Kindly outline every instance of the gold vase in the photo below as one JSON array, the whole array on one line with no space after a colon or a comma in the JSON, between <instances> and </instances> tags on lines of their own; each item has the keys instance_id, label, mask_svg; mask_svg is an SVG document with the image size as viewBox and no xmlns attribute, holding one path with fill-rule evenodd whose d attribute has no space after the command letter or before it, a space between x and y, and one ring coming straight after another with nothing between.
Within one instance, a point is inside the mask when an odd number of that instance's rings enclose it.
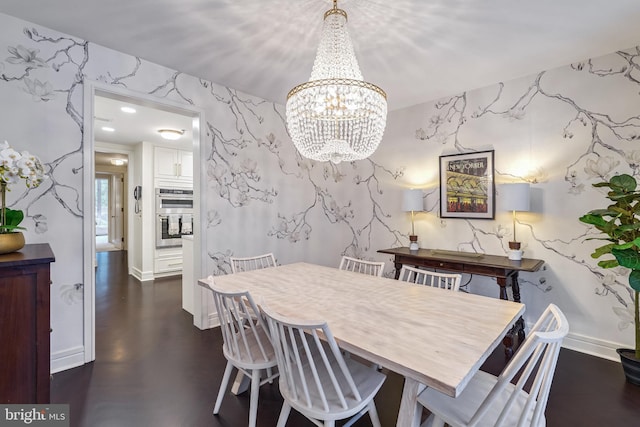
<instances>
[{"instance_id":1,"label":"gold vase","mask_svg":"<svg viewBox=\"0 0 640 427\"><path fill-rule=\"evenodd\" d=\"M24 236L22 232L12 232L10 233L0 233L0 254L4 254L14 252L24 247L25 243Z\"/></svg>"}]
</instances>

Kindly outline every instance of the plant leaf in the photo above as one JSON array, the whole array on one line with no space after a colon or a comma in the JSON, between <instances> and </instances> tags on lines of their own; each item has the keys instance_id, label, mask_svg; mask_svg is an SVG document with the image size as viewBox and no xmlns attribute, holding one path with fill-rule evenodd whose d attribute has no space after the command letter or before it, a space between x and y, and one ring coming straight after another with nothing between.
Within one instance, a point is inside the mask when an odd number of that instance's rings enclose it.
<instances>
[{"instance_id":1,"label":"plant leaf","mask_svg":"<svg viewBox=\"0 0 640 427\"><path fill-rule=\"evenodd\" d=\"M637 223L633 224L628 224L620 225L619 228L621 230L628 231L640 229L640 223Z\"/></svg>"},{"instance_id":2,"label":"plant leaf","mask_svg":"<svg viewBox=\"0 0 640 427\"><path fill-rule=\"evenodd\" d=\"M15 228L21 223L24 218L24 213L20 210L6 209L6 222L5 226Z\"/></svg>"},{"instance_id":3,"label":"plant leaf","mask_svg":"<svg viewBox=\"0 0 640 427\"><path fill-rule=\"evenodd\" d=\"M630 285L635 291L640 292L640 270L634 270L636 269L632 270L629 276L629 283Z\"/></svg>"},{"instance_id":4,"label":"plant leaf","mask_svg":"<svg viewBox=\"0 0 640 427\"><path fill-rule=\"evenodd\" d=\"M622 244L618 245L614 245L612 246L616 248L614 249L626 249L631 248L635 245L634 244L633 242L629 242Z\"/></svg>"},{"instance_id":5,"label":"plant leaf","mask_svg":"<svg viewBox=\"0 0 640 427\"><path fill-rule=\"evenodd\" d=\"M607 223L607 221L602 218L602 216L591 213L590 213L580 217L579 220L584 223L596 226L597 227L604 227Z\"/></svg>"},{"instance_id":6,"label":"plant leaf","mask_svg":"<svg viewBox=\"0 0 640 427\"><path fill-rule=\"evenodd\" d=\"M613 268L619 266L619 264L617 260L613 259L614 260L606 260L598 262L598 266L602 268Z\"/></svg>"},{"instance_id":7,"label":"plant leaf","mask_svg":"<svg viewBox=\"0 0 640 427\"><path fill-rule=\"evenodd\" d=\"M632 192L636 190L637 184L636 180L631 176L627 174L623 174L614 176L610 180L610 187L614 190L619 190L625 192Z\"/></svg>"},{"instance_id":8,"label":"plant leaf","mask_svg":"<svg viewBox=\"0 0 640 427\"><path fill-rule=\"evenodd\" d=\"M610 254L613 247L616 247L616 245L612 243L613 244L608 244L600 247L594 250L594 251L591 255L592 258L598 258L603 255L606 254Z\"/></svg>"},{"instance_id":9,"label":"plant leaf","mask_svg":"<svg viewBox=\"0 0 640 427\"><path fill-rule=\"evenodd\" d=\"M640 253L633 249L618 249L614 248L610 251L615 257L617 261L621 266L629 268L633 270L640 270Z\"/></svg>"},{"instance_id":10,"label":"plant leaf","mask_svg":"<svg viewBox=\"0 0 640 427\"><path fill-rule=\"evenodd\" d=\"M0 232L9 232L13 231L17 229L24 229L24 227L20 227L19 225L24 218L24 213L20 210L15 210L7 208L5 209L6 215L6 222L7 223L0 225Z\"/></svg>"},{"instance_id":11,"label":"plant leaf","mask_svg":"<svg viewBox=\"0 0 640 427\"><path fill-rule=\"evenodd\" d=\"M600 187L610 187L610 183L608 182L598 182L600 183L596 183L592 184L592 186L597 188Z\"/></svg>"}]
</instances>

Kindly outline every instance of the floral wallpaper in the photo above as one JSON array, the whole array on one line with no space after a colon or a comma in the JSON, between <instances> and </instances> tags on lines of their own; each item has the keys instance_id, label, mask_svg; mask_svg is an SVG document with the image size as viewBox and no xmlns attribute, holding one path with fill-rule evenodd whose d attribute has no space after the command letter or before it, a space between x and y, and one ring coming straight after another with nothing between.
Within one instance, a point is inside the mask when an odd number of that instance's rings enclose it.
<instances>
[{"instance_id":1,"label":"floral wallpaper","mask_svg":"<svg viewBox=\"0 0 640 427\"><path fill-rule=\"evenodd\" d=\"M524 241L526 257L546 260L544 271L521 274L522 299L527 305L527 322L533 322L549 302L557 303L567 314L571 325L571 334L565 345L615 359L612 349L618 346L631 346L633 339L630 325L632 321L633 293L627 282L628 270L620 268L613 271L600 269L590 255L597 244L588 240L596 232L576 220L585 212L606 206L605 190L594 188L593 184L619 173L628 173L638 178L640 119L640 71L638 64L640 48L633 48L511 81L457 95L392 113L385 141L393 140L393 151L401 147L414 155L404 160L406 175L416 175L416 171L427 169L436 172L412 183L425 189L425 207L429 214L423 215L419 234L432 240L426 246L505 255L513 232L509 213L497 211L495 221L444 219L436 217L440 201L437 186L438 155L495 149L498 210L500 206L499 183L530 181L532 188L532 212L518 213L518 240ZM468 288L474 292L490 294L492 284L482 285L489 279L475 278ZM376 156L393 156L389 143L377 152Z\"/></svg>"},{"instance_id":2,"label":"floral wallpaper","mask_svg":"<svg viewBox=\"0 0 640 427\"><path fill-rule=\"evenodd\" d=\"M298 155L286 132L283 106L66 35L0 13L0 138L41 158L50 178L36 189L13 188L8 203L26 211L27 243L48 242L57 256L52 268L52 365L56 371L76 365L83 350L83 278L82 253L83 198L92 192L83 188L83 81L87 79L202 108L205 112L205 144L199 155L205 184L201 194L207 213L203 220L204 263L207 273L222 274L230 272L229 257L273 252L280 264L301 261L337 266L342 255L387 261L386 275L393 275L391 259L375 252L383 248L408 245L409 216L400 210L402 188L423 188L425 212L417 215L416 226L421 246L505 254L512 229L509 213L497 211L495 220L439 219L438 155L495 149L496 183L526 181L533 183L532 211L518 216L518 237L524 244L525 256L546 260L543 271L521 275L522 300L527 304L526 322L531 323L551 301L561 306L570 320L572 337L566 345L609 357L616 345L631 345L629 322L631 298L624 271L602 271L589 256L593 246L586 240L593 232L576 220L582 213L602 205L604 198L591 184L621 171L638 176L640 149L636 147L640 123L638 49L630 49L549 71L531 70L533 75L389 113L387 129L379 150L368 160L338 164L312 162ZM490 278L464 277L464 291L497 296L497 286Z\"/></svg>"}]
</instances>

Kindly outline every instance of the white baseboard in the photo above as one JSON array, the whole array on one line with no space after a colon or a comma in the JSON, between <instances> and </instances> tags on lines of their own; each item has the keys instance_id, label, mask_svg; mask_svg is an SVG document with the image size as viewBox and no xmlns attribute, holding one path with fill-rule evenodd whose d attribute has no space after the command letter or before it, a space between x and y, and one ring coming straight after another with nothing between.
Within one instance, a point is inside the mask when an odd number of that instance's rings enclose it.
<instances>
[{"instance_id":1,"label":"white baseboard","mask_svg":"<svg viewBox=\"0 0 640 427\"><path fill-rule=\"evenodd\" d=\"M617 348L629 347L622 344L609 341L601 340L583 335L573 333L569 333L563 342L563 347L572 350L610 360L620 362L620 358L616 351Z\"/></svg>"},{"instance_id":2,"label":"white baseboard","mask_svg":"<svg viewBox=\"0 0 640 427\"><path fill-rule=\"evenodd\" d=\"M130 273L133 277L142 282L145 281L150 281L154 280L154 275L152 271L148 271L144 272L139 269L133 267L130 269Z\"/></svg>"},{"instance_id":3,"label":"white baseboard","mask_svg":"<svg viewBox=\"0 0 640 427\"><path fill-rule=\"evenodd\" d=\"M51 354L50 365L51 372L52 374L73 368L84 365L85 364L84 355L84 346L79 346L64 350Z\"/></svg>"},{"instance_id":4,"label":"white baseboard","mask_svg":"<svg viewBox=\"0 0 640 427\"><path fill-rule=\"evenodd\" d=\"M220 323L219 318L217 312L212 312L214 313L209 313L208 318L208 329L220 326Z\"/></svg>"},{"instance_id":5,"label":"white baseboard","mask_svg":"<svg viewBox=\"0 0 640 427\"><path fill-rule=\"evenodd\" d=\"M178 276L182 274L182 270L179 271L161 272L159 272L153 273L154 278L161 278L174 276Z\"/></svg>"}]
</instances>

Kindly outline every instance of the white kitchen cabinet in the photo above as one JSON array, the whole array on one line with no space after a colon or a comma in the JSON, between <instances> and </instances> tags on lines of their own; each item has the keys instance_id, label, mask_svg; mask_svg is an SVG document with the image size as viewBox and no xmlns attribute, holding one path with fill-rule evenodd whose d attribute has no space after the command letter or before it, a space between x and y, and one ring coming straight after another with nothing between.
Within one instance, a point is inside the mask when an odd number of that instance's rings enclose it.
<instances>
[{"instance_id":1,"label":"white kitchen cabinet","mask_svg":"<svg viewBox=\"0 0 640 427\"><path fill-rule=\"evenodd\" d=\"M190 151L171 148L160 147L156 146L154 149L154 174L156 181L156 186L171 186L172 183L176 183L179 187L186 183L192 186L193 180L193 153Z\"/></svg>"},{"instance_id":2,"label":"white kitchen cabinet","mask_svg":"<svg viewBox=\"0 0 640 427\"><path fill-rule=\"evenodd\" d=\"M177 247L175 248L168 248L164 249L160 248L156 248L154 263L154 277L156 278L174 275L180 275L183 267L183 254L182 247Z\"/></svg>"}]
</instances>

